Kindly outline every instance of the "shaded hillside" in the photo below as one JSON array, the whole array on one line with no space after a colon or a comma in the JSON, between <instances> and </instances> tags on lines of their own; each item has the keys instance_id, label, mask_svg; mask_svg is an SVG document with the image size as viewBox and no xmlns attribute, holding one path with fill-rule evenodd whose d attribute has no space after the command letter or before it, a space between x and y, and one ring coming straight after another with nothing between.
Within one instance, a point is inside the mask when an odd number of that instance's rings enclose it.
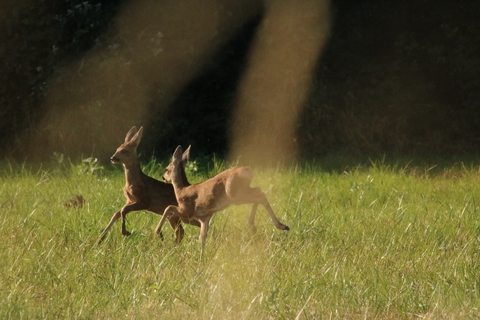
<instances>
[{"instance_id":1,"label":"shaded hillside","mask_svg":"<svg viewBox=\"0 0 480 320\"><path fill-rule=\"evenodd\" d=\"M480 45L480 3L471 1L452 6L450 1L410 0L401 2L373 0L357 1L333 0L334 13L331 37L318 66L317 77L312 89L312 95L300 124L298 143L304 156L318 157L331 152L378 153L390 152L413 154L436 152L475 153L480 147L480 82L477 75L480 70L480 57L476 50ZM36 130L36 125L46 112L42 107L51 77L58 69L72 61L77 61L93 48L107 45L104 35L123 1L44 1L4 1L0 5L0 106L0 149L3 155L11 154L23 157L26 151L17 142ZM227 148L227 135L229 109L256 24L253 20L219 51L201 74L183 89L166 114L152 114L151 133L144 146L148 151L171 149L179 143L194 143L196 154L224 153Z\"/></svg>"}]
</instances>

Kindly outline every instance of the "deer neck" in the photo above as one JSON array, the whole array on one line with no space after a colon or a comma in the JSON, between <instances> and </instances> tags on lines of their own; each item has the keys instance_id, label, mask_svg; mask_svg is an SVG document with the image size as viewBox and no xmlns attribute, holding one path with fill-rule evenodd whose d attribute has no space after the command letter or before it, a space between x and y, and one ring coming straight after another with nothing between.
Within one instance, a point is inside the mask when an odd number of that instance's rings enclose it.
<instances>
[{"instance_id":1,"label":"deer neck","mask_svg":"<svg viewBox=\"0 0 480 320\"><path fill-rule=\"evenodd\" d=\"M181 189L190 185L186 176L185 171L185 170L182 164L175 166L172 177L172 184L174 185L175 189Z\"/></svg>"},{"instance_id":2,"label":"deer neck","mask_svg":"<svg viewBox=\"0 0 480 320\"><path fill-rule=\"evenodd\" d=\"M124 168L126 181L127 185L134 185L142 183L142 178L144 174L143 173L138 162L134 162L136 163L128 164L123 164Z\"/></svg>"},{"instance_id":3,"label":"deer neck","mask_svg":"<svg viewBox=\"0 0 480 320\"><path fill-rule=\"evenodd\" d=\"M181 167L181 169L179 173L182 181L182 184L185 186L189 186L190 184L186 176L185 169L183 165L183 164L179 167Z\"/></svg>"}]
</instances>

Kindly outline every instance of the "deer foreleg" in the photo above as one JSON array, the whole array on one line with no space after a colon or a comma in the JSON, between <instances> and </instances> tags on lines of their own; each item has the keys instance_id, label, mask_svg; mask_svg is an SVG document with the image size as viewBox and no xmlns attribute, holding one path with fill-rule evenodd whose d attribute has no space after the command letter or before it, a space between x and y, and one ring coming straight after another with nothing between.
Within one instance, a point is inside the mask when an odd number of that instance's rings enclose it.
<instances>
[{"instance_id":1,"label":"deer foreleg","mask_svg":"<svg viewBox=\"0 0 480 320\"><path fill-rule=\"evenodd\" d=\"M126 230L126 218L125 220L126 215L130 212L135 211L146 209L146 206L139 202L135 202L137 203L129 204L125 205L120 211L121 216L122 220L122 235L126 236L130 236L131 234L130 232Z\"/></svg>"},{"instance_id":2,"label":"deer foreleg","mask_svg":"<svg viewBox=\"0 0 480 320\"><path fill-rule=\"evenodd\" d=\"M207 217L202 217L199 221L201 226L199 227L201 228L200 232L199 243L200 241L202 248L202 252L205 245L208 232L209 228L209 223L211 219L212 216L205 216Z\"/></svg>"},{"instance_id":3,"label":"deer foreleg","mask_svg":"<svg viewBox=\"0 0 480 320\"><path fill-rule=\"evenodd\" d=\"M183 222L187 224L189 224L193 226L200 227L200 222L194 219L190 220L186 219L182 217L182 222Z\"/></svg>"},{"instance_id":4,"label":"deer foreleg","mask_svg":"<svg viewBox=\"0 0 480 320\"><path fill-rule=\"evenodd\" d=\"M155 231L160 237L161 233L162 235L161 230L166 219L168 219L173 218L178 211L176 206L170 205L165 209L165 210L161 219L155 230Z\"/></svg>"},{"instance_id":5,"label":"deer foreleg","mask_svg":"<svg viewBox=\"0 0 480 320\"><path fill-rule=\"evenodd\" d=\"M105 228L99 237L97 244L100 244L105 238L108 232L113 225L121 216L120 210L113 214L113 215L109 223Z\"/></svg>"}]
</instances>

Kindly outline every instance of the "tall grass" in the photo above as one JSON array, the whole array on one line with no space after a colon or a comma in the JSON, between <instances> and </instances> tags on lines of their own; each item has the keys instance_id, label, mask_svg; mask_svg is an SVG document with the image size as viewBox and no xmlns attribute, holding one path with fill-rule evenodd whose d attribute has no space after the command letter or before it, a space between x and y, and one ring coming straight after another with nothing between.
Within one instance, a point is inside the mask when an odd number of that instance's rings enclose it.
<instances>
[{"instance_id":1,"label":"tall grass","mask_svg":"<svg viewBox=\"0 0 480 320\"><path fill-rule=\"evenodd\" d=\"M477 201L480 197L480 174L477 166L454 165L438 167L379 162L334 171L317 164L288 169L257 170L253 184L264 190L281 221L290 226L290 233L281 232L273 227L264 209L260 208L257 217L258 233L252 236L246 224L249 206L232 207L214 216L204 256L199 255L198 228L186 225L186 237L180 245L174 245L172 229L165 228L165 242L161 241L153 232L160 217L149 213L130 213L127 228L134 231L131 237L122 237L118 223L103 244L96 247L95 241L113 213L125 203L121 189L124 183L122 170L105 170L88 161L79 166L74 165L35 171L5 163L0 174L0 269L1 319L251 319L409 319L420 318L443 319L472 319L480 316L480 213ZM200 181L221 169L223 165L216 162L207 169L192 167L188 174L193 182ZM65 202L80 194L87 200L83 207L64 207ZM148 172L158 178L163 171L161 164L147 164Z\"/></svg>"}]
</instances>

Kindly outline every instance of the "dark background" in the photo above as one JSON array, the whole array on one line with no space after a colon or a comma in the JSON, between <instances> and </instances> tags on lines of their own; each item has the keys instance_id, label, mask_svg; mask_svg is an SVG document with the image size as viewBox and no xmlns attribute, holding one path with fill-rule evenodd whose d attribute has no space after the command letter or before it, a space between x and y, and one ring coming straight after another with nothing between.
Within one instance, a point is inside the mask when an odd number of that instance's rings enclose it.
<instances>
[{"instance_id":1,"label":"dark background","mask_svg":"<svg viewBox=\"0 0 480 320\"><path fill-rule=\"evenodd\" d=\"M446 1L418 0L395 1L373 0L333 0L333 23L330 38L319 62L310 98L298 127L298 144L304 158L311 159L334 153L342 153L366 155L382 154L424 155L429 154L477 154L480 147L480 79L480 1ZM21 132L35 131L36 126L46 111L42 109L42 102L48 90L49 80L57 69L80 58L87 52L104 41L103 34L114 21L116 12L125 0L103 1L53 0L20 1L0 0L0 150L3 156L25 157L24 150L18 147L18 137ZM143 148L150 153L162 149L173 150L178 140L187 141L195 145L195 153L224 155L227 149L227 129L230 106L248 52L248 48L260 16L246 25L237 36L218 52L205 72L186 87L171 106L167 114L154 115L149 137L142 142ZM198 108L189 108L193 103Z\"/></svg>"}]
</instances>

